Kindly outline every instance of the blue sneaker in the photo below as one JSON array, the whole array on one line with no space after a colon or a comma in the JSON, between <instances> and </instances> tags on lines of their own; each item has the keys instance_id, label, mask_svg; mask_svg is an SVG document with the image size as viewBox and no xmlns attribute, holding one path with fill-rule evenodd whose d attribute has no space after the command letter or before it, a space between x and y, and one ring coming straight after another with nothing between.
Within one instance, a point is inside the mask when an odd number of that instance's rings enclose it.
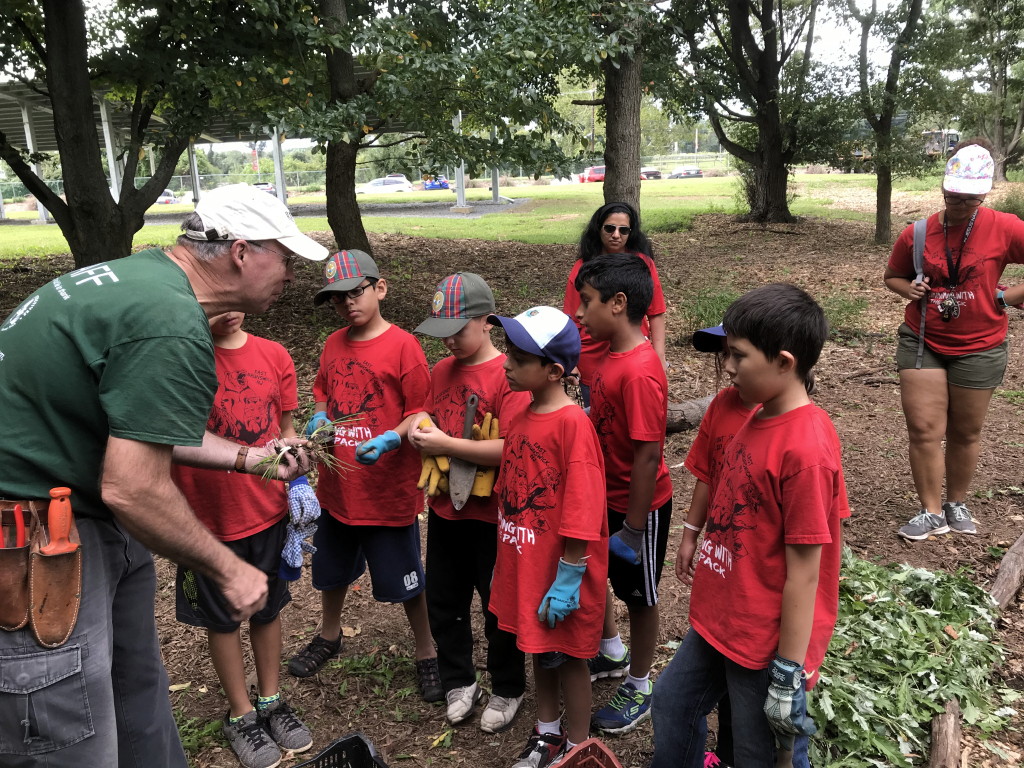
<instances>
[{"instance_id":1,"label":"blue sneaker","mask_svg":"<svg viewBox=\"0 0 1024 768\"><path fill-rule=\"evenodd\" d=\"M593 715L591 723L594 729L608 734L621 735L632 731L642 722L650 717L650 708L653 695L653 682L650 693L642 693L627 681L620 685L616 693L608 704Z\"/></svg>"},{"instance_id":2,"label":"blue sneaker","mask_svg":"<svg viewBox=\"0 0 1024 768\"><path fill-rule=\"evenodd\" d=\"M626 675L630 662L630 654L627 648L623 657L619 659L615 659L599 652L597 656L588 659L588 665L591 677L591 683L601 678L620 678Z\"/></svg>"}]
</instances>

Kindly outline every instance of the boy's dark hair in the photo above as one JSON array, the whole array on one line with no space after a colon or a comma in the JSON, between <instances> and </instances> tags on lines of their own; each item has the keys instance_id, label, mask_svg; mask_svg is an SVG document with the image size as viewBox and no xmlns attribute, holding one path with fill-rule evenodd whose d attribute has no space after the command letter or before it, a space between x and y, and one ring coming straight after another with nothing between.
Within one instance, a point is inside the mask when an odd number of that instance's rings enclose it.
<instances>
[{"instance_id":1,"label":"boy's dark hair","mask_svg":"<svg viewBox=\"0 0 1024 768\"><path fill-rule=\"evenodd\" d=\"M599 293L602 302L606 302L619 292L623 293L627 300L627 317L631 324L640 324L653 298L653 281L650 270L645 262L637 255L631 253L600 254L583 263L574 282L575 290L580 291L584 284L588 284Z\"/></svg>"},{"instance_id":2,"label":"boy's dark hair","mask_svg":"<svg viewBox=\"0 0 1024 768\"><path fill-rule=\"evenodd\" d=\"M555 362L546 356L540 356L528 351L522 349L513 343L506 332L504 334L504 342L506 354L510 356L524 357L533 357L539 360L541 366L551 365ZM563 371L563 376L570 372Z\"/></svg>"},{"instance_id":3,"label":"boy's dark hair","mask_svg":"<svg viewBox=\"0 0 1024 768\"><path fill-rule=\"evenodd\" d=\"M796 372L806 383L809 373L818 360L829 330L824 311L808 293L791 284L775 283L752 290L740 297L727 309L723 318L723 326L727 334L747 340L770 360L774 360L783 351L791 352L796 361Z\"/></svg>"},{"instance_id":4,"label":"boy's dark hair","mask_svg":"<svg viewBox=\"0 0 1024 768\"><path fill-rule=\"evenodd\" d=\"M633 253L643 253L654 259L653 247L646 235L642 232L639 214L630 204L622 202L615 202L603 205L595 211L582 234L579 243L579 257L584 263L602 253L603 247L600 236L601 227L610 214L623 213L629 217L631 231L625 246L626 251Z\"/></svg>"}]
</instances>

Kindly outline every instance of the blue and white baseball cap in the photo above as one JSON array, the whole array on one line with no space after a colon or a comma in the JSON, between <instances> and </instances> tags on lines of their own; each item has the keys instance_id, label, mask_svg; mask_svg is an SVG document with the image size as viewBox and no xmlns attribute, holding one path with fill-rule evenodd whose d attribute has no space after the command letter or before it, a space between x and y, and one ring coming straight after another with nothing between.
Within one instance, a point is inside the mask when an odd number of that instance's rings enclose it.
<instances>
[{"instance_id":1,"label":"blue and white baseball cap","mask_svg":"<svg viewBox=\"0 0 1024 768\"><path fill-rule=\"evenodd\" d=\"M698 351L712 353L717 353L722 351L723 347L722 343L726 335L723 327L720 323L719 325L695 331L692 337L692 344Z\"/></svg>"},{"instance_id":2,"label":"blue and white baseball cap","mask_svg":"<svg viewBox=\"0 0 1024 768\"><path fill-rule=\"evenodd\" d=\"M579 359L581 344L578 328L570 317L558 309L547 306L538 306L529 309L513 318L490 315L487 321L503 328L512 344L524 351L550 360L561 365L566 375L576 367Z\"/></svg>"}]
</instances>

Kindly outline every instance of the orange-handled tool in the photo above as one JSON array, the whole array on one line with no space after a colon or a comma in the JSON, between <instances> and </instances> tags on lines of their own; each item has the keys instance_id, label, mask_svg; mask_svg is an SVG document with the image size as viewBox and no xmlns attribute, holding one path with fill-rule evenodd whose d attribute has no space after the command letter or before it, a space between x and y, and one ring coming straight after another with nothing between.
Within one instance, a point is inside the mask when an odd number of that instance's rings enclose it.
<instances>
[{"instance_id":1,"label":"orange-handled tool","mask_svg":"<svg viewBox=\"0 0 1024 768\"><path fill-rule=\"evenodd\" d=\"M25 533L24 514L21 505L15 504L13 508L13 515L15 527L15 546L19 548L25 546Z\"/></svg>"},{"instance_id":2,"label":"orange-handled tool","mask_svg":"<svg viewBox=\"0 0 1024 768\"><path fill-rule=\"evenodd\" d=\"M71 491L68 487L56 487L49 491L51 499L48 510L48 518L49 542L39 550L42 555L54 555L71 553L76 551L79 546L70 541L70 534L72 518L72 512L69 498Z\"/></svg>"}]
</instances>

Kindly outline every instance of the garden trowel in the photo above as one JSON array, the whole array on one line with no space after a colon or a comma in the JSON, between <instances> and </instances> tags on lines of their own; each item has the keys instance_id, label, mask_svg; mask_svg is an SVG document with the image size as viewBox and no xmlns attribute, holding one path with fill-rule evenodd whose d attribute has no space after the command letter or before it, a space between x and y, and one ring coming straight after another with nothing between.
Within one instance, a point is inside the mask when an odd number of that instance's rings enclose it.
<instances>
[{"instance_id":1,"label":"garden trowel","mask_svg":"<svg viewBox=\"0 0 1024 768\"><path fill-rule=\"evenodd\" d=\"M455 510L461 510L468 499L471 492L477 469L476 465L452 456L449 473L449 493ZM471 394L467 400L462 437L467 440L472 438L472 430L475 420L478 402L477 394Z\"/></svg>"}]
</instances>

